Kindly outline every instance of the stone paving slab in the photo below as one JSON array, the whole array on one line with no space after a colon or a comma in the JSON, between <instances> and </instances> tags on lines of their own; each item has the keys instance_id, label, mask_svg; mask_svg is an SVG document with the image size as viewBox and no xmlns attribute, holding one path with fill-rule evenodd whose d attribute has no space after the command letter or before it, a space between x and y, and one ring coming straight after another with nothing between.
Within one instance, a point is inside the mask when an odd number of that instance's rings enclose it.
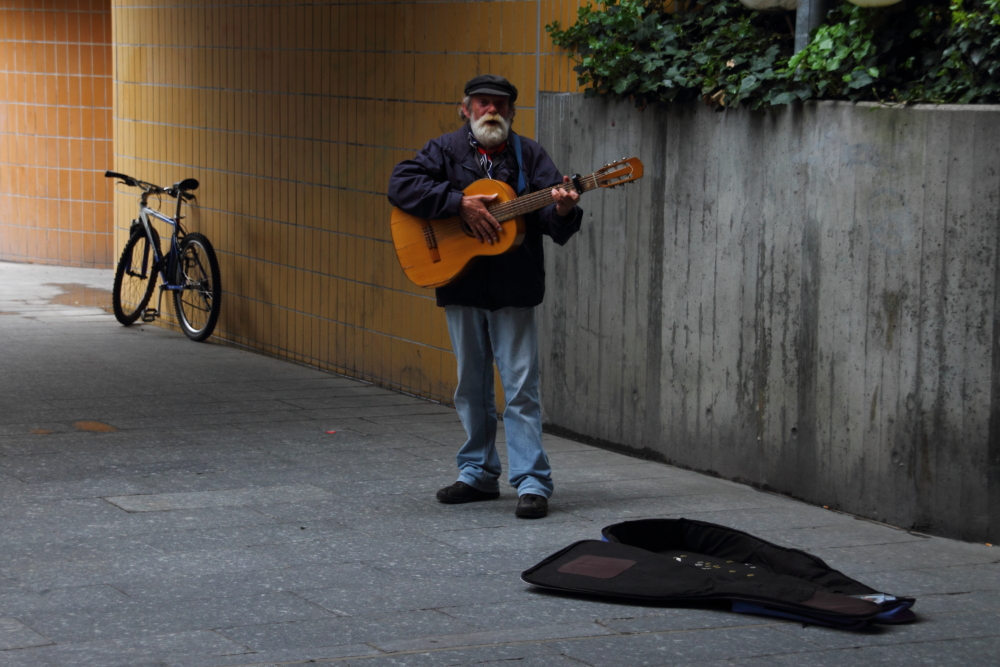
<instances>
[{"instance_id":1,"label":"stone paving slab","mask_svg":"<svg viewBox=\"0 0 1000 667\"><path fill-rule=\"evenodd\" d=\"M483 586L483 579L475 576L423 576L418 578L385 574L380 571L377 580L341 581L333 588L308 589L314 582L301 584L295 589L298 595L326 609L345 615L358 616L412 610L440 609L456 618L463 618L451 612L456 608L469 605L468 590L476 590L476 610L485 606L511 602L523 602L530 599L530 593L520 584L515 573L491 577L491 585ZM475 622L470 623L475 626L480 626Z\"/></svg>"},{"instance_id":2,"label":"stone paving slab","mask_svg":"<svg viewBox=\"0 0 1000 667\"><path fill-rule=\"evenodd\" d=\"M969 593L962 593L924 594L920 596L921 610L931 614L956 613L961 612L983 612L1000 613L1000 596L994 591L977 591Z\"/></svg>"},{"instance_id":3,"label":"stone paving slab","mask_svg":"<svg viewBox=\"0 0 1000 667\"><path fill-rule=\"evenodd\" d=\"M146 635L154 628L161 633L171 633L246 624L258 624L270 627L284 627L289 624L323 618L334 618L335 614L310 603L288 591L264 595L187 599L170 604L159 601L150 602L133 600L84 609L26 613L22 615L26 623L54 641L67 644L97 640L106 637L129 639Z\"/></svg>"},{"instance_id":4,"label":"stone paving slab","mask_svg":"<svg viewBox=\"0 0 1000 667\"><path fill-rule=\"evenodd\" d=\"M1000 638L993 636L984 638L967 638L930 642L915 642L907 644L887 646L850 648L835 650L818 651L809 655L807 664L817 667L842 667L846 665L864 665L868 667L887 667L901 665L928 665L936 667L959 667L965 665L993 665L1000 650ZM805 664L794 655L774 655L769 657L739 660L735 664L745 667L788 667Z\"/></svg>"},{"instance_id":5,"label":"stone paving slab","mask_svg":"<svg viewBox=\"0 0 1000 667\"><path fill-rule=\"evenodd\" d=\"M284 623L259 624L219 630L223 635L253 650L266 651L328 646L342 644L368 643L378 649L380 644L387 644L404 639L436 637L471 631L476 628L435 610L409 610L380 616L341 616L318 620Z\"/></svg>"},{"instance_id":6,"label":"stone paving slab","mask_svg":"<svg viewBox=\"0 0 1000 667\"><path fill-rule=\"evenodd\" d=\"M229 506L245 506L253 504L296 502L329 499L330 493L309 485L296 485L294 486L281 486L186 493L169 493L108 497L104 499L128 512L145 512Z\"/></svg>"},{"instance_id":7,"label":"stone paving slab","mask_svg":"<svg viewBox=\"0 0 1000 667\"><path fill-rule=\"evenodd\" d=\"M603 637L571 642L556 642L550 643L563 654L595 667L631 667L637 665L669 665L679 663L701 663L705 661L754 657L759 655L796 654L799 660L809 660L808 654L817 648L810 642L788 635L775 625L759 624L667 632L661 632Z\"/></svg>"},{"instance_id":8,"label":"stone paving slab","mask_svg":"<svg viewBox=\"0 0 1000 667\"><path fill-rule=\"evenodd\" d=\"M0 592L0 607L10 614L21 615L36 612L60 612L72 609L102 607L118 604L129 601L129 595L112 586L102 584L94 586L70 587L35 592L24 590L13 592Z\"/></svg>"},{"instance_id":9,"label":"stone paving slab","mask_svg":"<svg viewBox=\"0 0 1000 667\"><path fill-rule=\"evenodd\" d=\"M386 655L385 653L367 644L348 644L325 647L317 647L255 651L246 649L241 653L224 656L172 656L168 663L164 663L166 667L214 667L256 665L267 667L276 667L280 665L312 665L331 662L338 665L346 664L344 658L371 657Z\"/></svg>"},{"instance_id":10,"label":"stone paving slab","mask_svg":"<svg viewBox=\"0 0 1000 667\"><path fill-rule=\"evenodd\" d=\"M218 344L194 344L178 333L144 325L122 328L101 308L51 305L63 289L110 287L110 272L0 263L0 378L0 641L0 666L9 667L209 667L330 664L373 667L696 665L700 667L761 667L767 665L994 665L1000 641L1000 550L910 533L707 476L625 456L546 433L556 486L549 518L528 523L513 516L516 492L504 485L497 501L460 506L441 505L432 494L454 479L454 454L464 436L454 410L360 382ZM629 605L540 591L520 582L520 572L576 539L599 539L602 527L625 519L680 516L720 523L816 554L847 574L887 592L918 596L919 623L850 633L730 612L725 604L690 606ZM78 431L76 421L102 421L119 429L111 432ZM164 371L160 383L136 383L136 368ZM166 371L190 367L192 375Z\"/></svg>"},{"instance_id":11,"label":"stone paving slab","mask_svg":"<svg viewBox=\"0 0 1000 667\"><path fill-rule=\"evenodd\" d=\"M852 648L879 645L901 645L915 641L926 642L995 636L1000 617L997 613L967 612L934 615L933 622L921 621L904 627L895 632L883 630L866 631L847 634L825 628L811 627L790 624L782 628L783 632L800 638L822 648Z\"/></svg>"},{"instance_id":12,"label":"stone paving slab","mask_svg":"<svg viewBox=\"0 0 1000 667\"><path fill-rule=\"evenodd\" d=\"M86 667L146 667L154 665L163 667L192 656L209 656L212 661L232 655L245 655L245 648L210 631L194 631L171 633L149 633L137 637L57 644L20 652L9 657L23 661L16 664L59 667L63 666Z\"/></svg>"},{"instance_id":13,"label":"stone paving slab","mask_svg":"<svg viewBox=\"0 0 1000 667\"><path fill-rule=\"evenodd\" d=\"M348 667L389 667L426 667L480 665L487 665L491 667L522 667L540 665L551 665L558 667L569 665L576 667L582 664L561 655L555 650L542 644L523 643L484 647L462 648L421 653L406 653L361 660L349 660L344 664Z\"/></svg>"},{"instance_id":14,"label":"stone paving slab","mask_svg":"<svg viewBox=\"0 0 1000 667\"><path fill-rule=\"evenodd\" d=\"M16 618L8 617L0 617L0 652L6 652L10 650L46 645L54 643L51 639L37 632Z\"/></svg>"},{"instance_id":15,"label":"stone paving slab","mask_svg":"<svg viewBox=\"0 0 1000 667\"><path fill-rule=\"evenodd\" d=\"M379 649L390 653L443 648L490 645L501 645L506 643L603 636L615 633L597 623L583 623L579 622L565 625L534 625L509 629L501 629L451 635L439 635L414 639L399 639L375 644Z\"/></svg>"},{"instance_id":16,"label":"stone paving slab","mask_svg":"<svg viewBox=\"0 0 1000 667\"><path fill-rule=\"evenodd\" d=\"M114 587L135 600L176 603L180 601L207 598L226 598L236 596L249 596L280 592L293 592L300 597L340 615L345 614L339 607L322 604L324 597L312 595L317 591L331 590L334 586L350 592L355 598L360 609L368 611L380 609L378 605L368 604L360 593L384 590L385 584L396 583L404 584L409 582L361 562L298 565L254 570L253 577L242 571L221 571L207 574L193 573L153 574L149 576L114 582ZM404 607L387 609L391 611L412 608Z\"/></svg>"}]
</instances>

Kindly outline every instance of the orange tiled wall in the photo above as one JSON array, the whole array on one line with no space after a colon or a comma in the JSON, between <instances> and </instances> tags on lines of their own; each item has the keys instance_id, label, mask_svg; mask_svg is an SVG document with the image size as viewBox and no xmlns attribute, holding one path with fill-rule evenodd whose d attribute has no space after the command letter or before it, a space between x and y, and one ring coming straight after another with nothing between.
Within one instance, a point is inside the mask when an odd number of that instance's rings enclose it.
<instances>
[{"instance_id":1,"label":"orange tiled wall","mask_svg":"<svg viewBox=\"0 0 1000 667\"><path fill-rule=\"evenodd\" d=\"M576 80L567 57L555 53L542 26L557 17L565 24L574 18L577 1L429 2L318 2L311 4L176 5L156 0L114 0L116 169L162 185L195 176L202 184L188 224L213 240L221 261L225 301L217 334L235 343L418 394L450 401L456 371L442 312L434 306L433 293L411 285L400 270L390 241L387 181L394 163L413 155L429 138L458 127L457 106L465 81L478 73L493 72L508 76L521 89L515 128L533 138L537 90L574 90ZM114 203L119 248L134 212L135 194L120 186Z\"/></svg>"},{"instance_id":2,"label":"orange tiled wall","mask_svg":"<svg viewBox=\"0 0 1000 667\"><path fill-rule=\"evenodd\" d=\"M0 0L0 259L91 267L111 267L114 249L111 222L112 193L102 174L112 164L111 93L110 0Z\"/></svg>"}]
</instances>

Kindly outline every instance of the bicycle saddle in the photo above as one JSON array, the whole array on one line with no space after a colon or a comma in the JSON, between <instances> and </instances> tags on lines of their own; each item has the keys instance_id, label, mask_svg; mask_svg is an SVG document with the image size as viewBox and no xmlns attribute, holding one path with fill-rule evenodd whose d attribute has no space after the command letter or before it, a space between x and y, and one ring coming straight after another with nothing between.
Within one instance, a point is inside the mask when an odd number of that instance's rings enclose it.
<instances>
[{"instance_id":1,"label":"bicycle saddle","mask_svg":"<svg viewBox=\"0 0 1000 667\"><path fill-rule=\"evenodd\" d=\"M197 190L199 186L199 181L192 178L188 178L172 186L176 189L183 191L190 191Z\"/></svg>"}]
</instances>

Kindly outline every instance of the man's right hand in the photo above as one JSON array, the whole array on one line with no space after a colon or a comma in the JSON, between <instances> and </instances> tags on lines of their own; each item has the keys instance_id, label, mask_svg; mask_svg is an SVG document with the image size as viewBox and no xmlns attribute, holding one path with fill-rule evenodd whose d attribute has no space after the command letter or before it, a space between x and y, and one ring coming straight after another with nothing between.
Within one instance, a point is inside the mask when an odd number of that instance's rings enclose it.
<instances>
[{"instance_id":1,"label":"man's right hand","mask_svg":"<svg viewBox=\"0 0 1000 667\"><path fill-rule=\"evenodd\" d=\"M462 220L480 241L492 244L499 241L499 233L503 228L488 211L486 204L497 197L493 195L479 195L463 196L459 215Z\"/></svg>"}]
</instances>

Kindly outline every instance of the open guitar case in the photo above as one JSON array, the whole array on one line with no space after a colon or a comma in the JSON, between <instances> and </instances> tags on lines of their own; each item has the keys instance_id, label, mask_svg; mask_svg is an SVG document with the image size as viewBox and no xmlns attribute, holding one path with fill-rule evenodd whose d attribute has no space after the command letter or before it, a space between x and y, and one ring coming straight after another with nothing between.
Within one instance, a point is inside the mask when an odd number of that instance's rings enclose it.
<instances>
[{"instance_id":1,"label":"open guitar case","mask_svg":"<svg viewBox=\"0 0 1000 667\"><path fill-rule=\"evenodd\" d=\"M740 531L710 523L682 518L628 521L603 528L603 541L589 540L577 542L552 555L522 573L522 581L544 589L614 598L619 602L668 603L719 600L730 600L732 611L771 616L842 629L860 629L872 623L886 624L903 623L916 619L911 609L916 600L881 593L829 567L821 559L799 550L782 547Z\"/></svg>"}]
</instances>

